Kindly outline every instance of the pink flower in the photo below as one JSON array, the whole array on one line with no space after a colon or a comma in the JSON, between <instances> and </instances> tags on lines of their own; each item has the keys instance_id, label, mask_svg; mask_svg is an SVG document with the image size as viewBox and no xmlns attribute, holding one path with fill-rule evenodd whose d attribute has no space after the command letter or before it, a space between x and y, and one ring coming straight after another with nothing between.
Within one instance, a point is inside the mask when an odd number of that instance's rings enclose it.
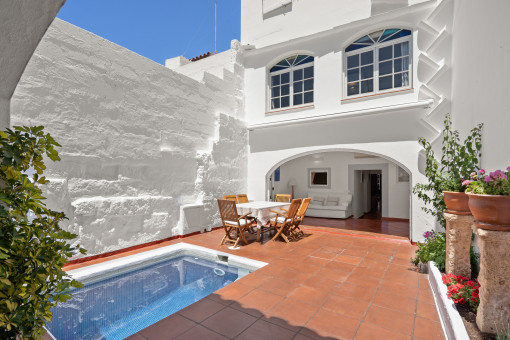
<instances>
[{"instance_id":1,"label":"pink flower","mask_svg":"<svg viewBox=\"0 0 510 340\"><path fill-rule=\"evenodd\" d=\"M479 172L481 174L485 174L485 170L484 169L480 169Z\"/></svg>"},{"instance_id":2,"label":"pink flower","mask_svg":"<svg viewBox=\"0 0 510 340\"><path fill-rule=\"evenodd\" d=\"M473 172L470 174L470 178L471 176L472 178L476 176L476 174L477 173ZM510 167L509 166L509 168L510 168Z\"/></svg>"},{"instance_id":3,"label":"pink flower","mask_svg":"<svg viewBox=\"0 0 510 340\"><path fill-rule=\"evenodd\" d=\"M470 180L466 180L462 182L462 186L466 186L470 184L472 181Z\"/></svg>"},{"instance_id":4,"label":"pink flower","mask_svg":"<svg viewBox=\"0 0 510 340\"><path fill-rule=\"evenodd\" d=\"M510 166L509 166L505 169L508 171L510 171Z\"/></svg>"},{"instance_id":5,"label":"pink flower","mask_svg":"<svg viewBox=\"0 0 510 340\"><path fill-rule=\"evenodd\" d=\"M485 183L486 182L490 182L494 180L490 177L488 176L484 178Z\"/></svg>"}]
</instances>

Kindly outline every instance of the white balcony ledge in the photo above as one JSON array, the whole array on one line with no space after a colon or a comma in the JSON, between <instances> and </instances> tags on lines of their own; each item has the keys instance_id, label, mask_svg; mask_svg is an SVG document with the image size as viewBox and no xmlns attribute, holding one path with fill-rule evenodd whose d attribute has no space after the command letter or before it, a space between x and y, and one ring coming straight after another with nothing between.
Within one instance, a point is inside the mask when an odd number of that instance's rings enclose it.
<instances>
[{"instance_id":1,"label":"white balcony ledge","mask_svg":"<svg viewBox=\"0 0 510 340\"><path fill-rule=\"evenodd\" d=\"M281 120L276 122L264 123L248 125L247 127L250 131L281 126L286 126L296 124L300 124L309 122L313 122L344 118L356 116L361 116L391 112L410 109L423 108L423 109L430 108L434 103L434 99L429 99L425 100L421 100L416 102L401 104L385 106L367 109L347 111L337 113L325 114L316 116Z\"/></svg>"}]
</instances>

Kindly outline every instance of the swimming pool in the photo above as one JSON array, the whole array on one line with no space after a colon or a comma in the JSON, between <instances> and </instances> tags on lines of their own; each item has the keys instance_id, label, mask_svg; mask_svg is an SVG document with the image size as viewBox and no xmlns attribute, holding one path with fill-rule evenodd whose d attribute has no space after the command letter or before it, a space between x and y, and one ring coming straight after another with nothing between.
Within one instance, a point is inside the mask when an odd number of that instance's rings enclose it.
<instances>
[{"instance_id":1,"label":"swimming pool","mask_svg":"<svg viewBox=\"0 0 510 340\"><path fill-rule=\"evenodd\" d=\"M260 262L187 244L182 243L175 245L112 261L69 272L77 279L83 282L85 286L74 291L71 299L53 309L53 323L46 324L49 331L57 340L74 339L123 339L195 302L265 264Z\"/></svg>"}]
</instances>

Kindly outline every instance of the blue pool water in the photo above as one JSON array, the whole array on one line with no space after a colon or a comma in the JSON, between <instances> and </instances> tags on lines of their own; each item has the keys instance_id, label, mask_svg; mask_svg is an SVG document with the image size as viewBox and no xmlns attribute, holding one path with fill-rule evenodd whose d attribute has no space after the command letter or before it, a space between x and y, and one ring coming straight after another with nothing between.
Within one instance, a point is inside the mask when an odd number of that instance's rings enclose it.
<instances>
[{"instance_id":1,"label":"blue pool water","mask_svg":"<svg viewBox=\"0 0 510 340\"><path fill-rule=\"evenodd\" d=\"M178 311L236 280L239 276L237 268L190 256L182 256L160 263L98 282L73 291L72 298L64 303L59 303L57 307L53 308L53 323L49 323L45 326L58 340L73 339L123 339Z\"/></svg>"}]
</instances>

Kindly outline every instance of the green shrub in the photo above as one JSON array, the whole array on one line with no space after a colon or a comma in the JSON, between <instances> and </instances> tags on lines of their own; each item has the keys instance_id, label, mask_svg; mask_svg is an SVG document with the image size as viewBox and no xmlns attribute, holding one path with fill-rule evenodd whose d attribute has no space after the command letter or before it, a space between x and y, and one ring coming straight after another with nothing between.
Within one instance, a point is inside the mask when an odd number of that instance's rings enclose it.
<instances>
[{"instance_id":1,"label":"green shrub","mask_svg":"<svg viewBox=\"0 0 510 340\"><path fill-rule=\"evenodd\" d=\"M417 266L420 262L425 264L430 261L434 261L439 270L443 272L445 271L446 253L446 237L445 233L437 232L433 231L429 231L424 234L425 239L425 243L418 243L418 249L416 252L416 257L410 260Z\"/></svg>"},{"instance_id":2,"label":"green shrub","mask_svg":"<svg viewBox=\"0 0 510 340\"><path fill-rule=\"evenodd\" d=\"M507 330L509 331L499 333L496 335L496 339L499 340L510 340L510 330Z\"/></svg>"},{"instance_id":3,"label":"green shrub","mask_svg":"<svg viewBox=\"0 0 510 340\"><path fill-rule=\"evenodd\" d=\"M42 175L45 168L43 157L45 156L54 161L60 160L54 146L61 146L48 134L44 134L43 127L16 127L12 130L0 131L0 305L0 339L22 339L41 338L44 324L52 319L50 308L70 297L70 288L82 286L61 269L66 261L77 252L85 253L84 248L71 246L67 241L77 236L61 229L58 224L65 218L64 213L51 210L45 206L40 186L49 181ZM28 176L27 172L35 172Z\"/></svg>"},{"instance_id":4,"label":"green shrub","mask_svg":"<svg viewBox=\"0 0 510 340\"><path fill-rule=\"evenodd\" d=\"M445 233L430 231L424 232L425 242L423 243L418 243L418 249L416 252L416 257L410 260L416 265L420 263L426 264L429 261L434 261L441 272L445 272L446 252L446 237ZM472 277L477 278L479 271L479 255L474 252L473 245L470 248L470 260L472 275Z\"/></svg>"}]
</instances>

